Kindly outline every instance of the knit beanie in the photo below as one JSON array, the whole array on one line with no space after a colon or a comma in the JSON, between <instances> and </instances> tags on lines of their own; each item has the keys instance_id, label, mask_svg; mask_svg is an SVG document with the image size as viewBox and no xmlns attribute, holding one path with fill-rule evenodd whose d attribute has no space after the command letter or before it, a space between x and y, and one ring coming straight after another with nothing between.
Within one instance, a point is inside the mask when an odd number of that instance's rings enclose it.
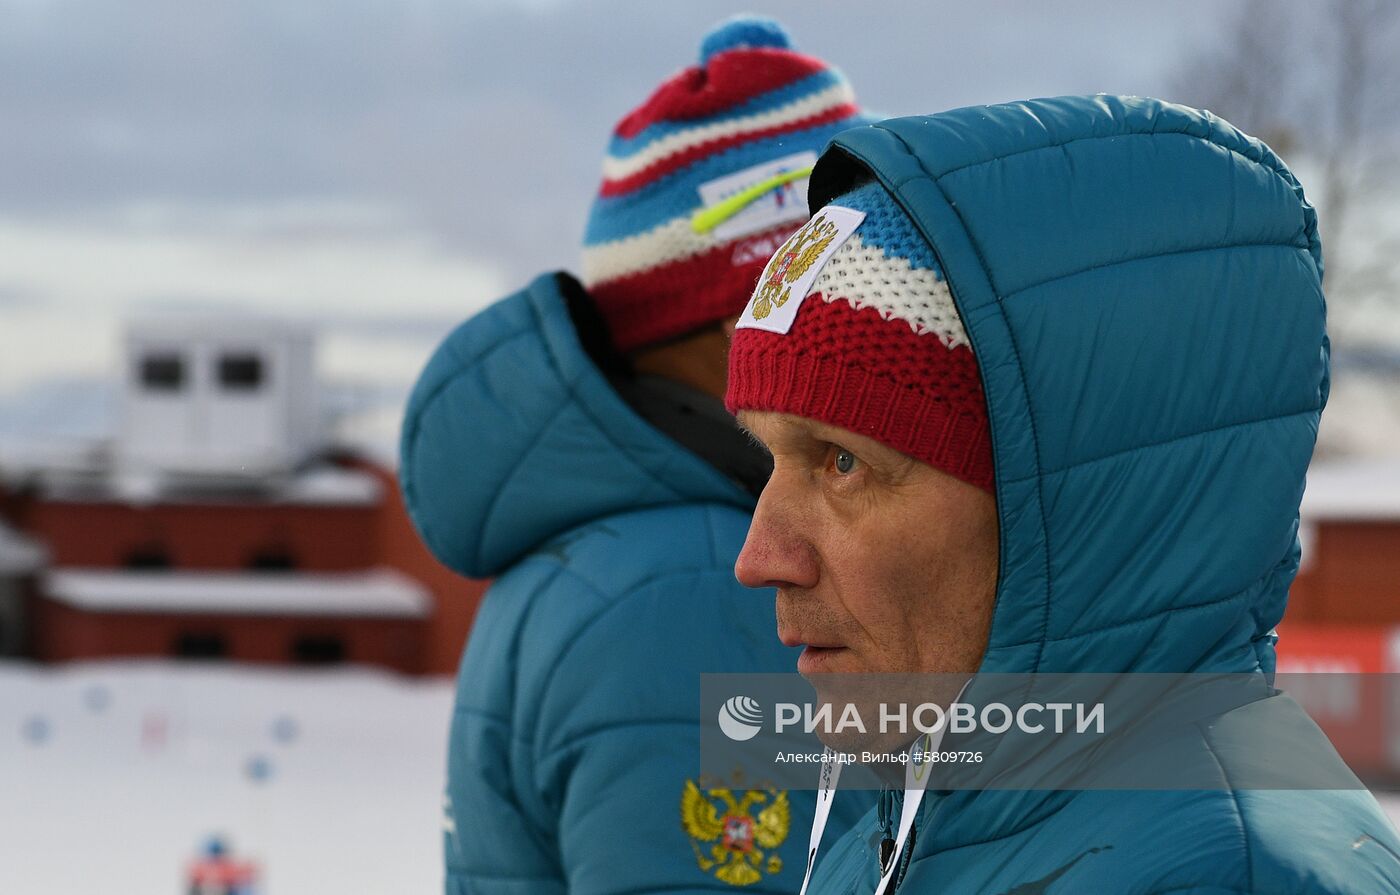
<instances>
[{"instance_id":1,"label":"knit beanie","mask_svg":"<svg viewBox=\"0 0 1400 895\"><path fill-rule=\"evenodd\" d=\"M818 213L777 251L762 273L752 299L741 316L731 346L726 404L732 413L745 409L788 413L821 421L874 439L975 486L992 492L994 480L988 417L977 364L945 278L927 241L892 197L879 183L869 182L838 197Z\"/></svg>"},{"instance_id":2,"label":"knit beanie","mask_svg":"<svg viewBox=\"0 0 1400 895\"><path fill-rule=\"evenodd\" d=\"M822 61L793 51L787 33L774 20L745 16L724 22L703 39L699 63L670 78L616 126L603 166L603 182L588 219L583 258L583 278L618 348L626 351L674 338L739 313L752 290L754 280L776 247L807 217L806 175L831 136L864 122L845 77Z\"/></svg>"}]
</instances>

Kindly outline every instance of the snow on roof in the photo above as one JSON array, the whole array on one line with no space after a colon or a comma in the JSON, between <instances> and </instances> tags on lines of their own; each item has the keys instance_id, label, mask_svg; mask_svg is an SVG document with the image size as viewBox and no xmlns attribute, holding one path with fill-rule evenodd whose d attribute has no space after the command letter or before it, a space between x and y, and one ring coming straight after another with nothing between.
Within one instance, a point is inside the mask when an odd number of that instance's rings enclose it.
<instances>
[{"instance_id":1,"label":"snow on roof","mask_svg":"<svg viewBox=\"0 0 1400 895\"><path fill-rule=\"evenodd\" d=\"M136 504L196 504L253 503L258 504L334 506L375 506L382 500L383 490L380 480L365 470L322 464L285 476L270 476L255 480L214 476L187 476L100 469L81 471L39 471L42 500L56 502L118 502Z\"/></svg>"},{"instance_id":2,"label":"snow on roof","mask_svg":"<svg viewBox=\"0 0 1400 895\"><path fill-rule=\"evenodd\" d=\"M330 616L425 618L430 612L430 598L426 589L416 581L396 571L382 568L365 572L321 573L157 571L137 572L123 570L64 568L51 571L43 579L43 593L52 599L78 609L103 612L170 612L203 614Z\"/></svg>"},{"instance_id":3,"label":"snow on roof","mask_svg":"<svg viewBox=\"0 0 1400 895\"><path fill-rule=\"evenodd\" d=\"M341 468L327 465L307 470L292 478L277 495L278 501L291 503L364 505L378 503L382 493L380 482L371 474L362 470Z\"/></svg>"},{"instance_id":4,"label":"snow on roof","mask_svg":"<svg viewBox=\"0 0 1400 895\"><path fill-rule=\"evenodd\" d=\"M1305 519L1353 519L1357 520L1400 519L1400 457L1315 464L1309 469L1301 512Z\"/></svg>"},{"instance_id":5,"label":"snow on roof","mask_svg":"<svg viewBox=\"0 0 1400 895\"><path fill-rule=\"evenodd\" d=\"M0 575L22 575L35 571L45 563L47 557L45 550L37 543L27 538L0 522Z\"/></svg>"}]
</instances>

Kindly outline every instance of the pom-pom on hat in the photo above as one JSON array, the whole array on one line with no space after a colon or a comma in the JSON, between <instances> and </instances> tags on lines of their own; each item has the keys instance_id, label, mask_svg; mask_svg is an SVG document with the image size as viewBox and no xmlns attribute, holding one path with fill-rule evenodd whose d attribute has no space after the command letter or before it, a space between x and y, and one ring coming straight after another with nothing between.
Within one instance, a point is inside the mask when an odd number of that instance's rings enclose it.
<instances>
[{"instance_id":1,"label":"pom-pom on hat","mask_svg":"<svg viewBox=\"0 0 1400 895\"><path fill-rule=\"evenodd\" d=\"M583 258L583 279L620 349L631 350L671 339L739 313L771 252L806 218L806 176L825 144L839 131L864 123L846 78L820 60L795 52L785 29L771 19L743 15L720 24L702 40L699 63L671 77L616 125L603 166L603 182L588 219Z\"/></svg>"},{"instance_id":2,"label":"pom-pom on hat","mask_svg":"<svg viewBox=\"0 0 1400 895\"><path fill-rule=\"evenodd\" d=\"M752 301L741 316L730 350L726 406L734 413L745 409L788 413L814 419L870 437L982 489L994 491L990 428L979 372L964 326L932 249L905 212L881 185L872 181L836 198L779 249L762 273ZM810 286L804 289L803 270L812 270Z\"/></svg>"}]
</instances>

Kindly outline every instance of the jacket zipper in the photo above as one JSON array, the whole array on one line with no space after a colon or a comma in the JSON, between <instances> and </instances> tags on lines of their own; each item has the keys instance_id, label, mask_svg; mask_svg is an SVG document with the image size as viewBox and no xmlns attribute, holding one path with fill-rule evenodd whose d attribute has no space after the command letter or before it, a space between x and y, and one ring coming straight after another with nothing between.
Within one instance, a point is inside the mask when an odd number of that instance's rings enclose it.
<instances>
[{"instance_id":1,"label":"jacket zipper","mask_svg":"<svg viewBox=\"0 0 1400 895\"><path fill-rule=\"evenodd\" d=\"M893 790L887 786L882 786L877 803L877 820L881 837L878 849L878 863L879 871L882 875L892 856L895 847L892 822L894 794Z\"/></svg>"},{"instance_id":2,"label":"jacket zipper","mask_svg":"<svg viewBox=\"0 0 1400 895\"><path fill-rule=\"evenodd\" d=\"M901 802L903 794L887 788L882 788L880 800L877 804L877 816L883 836L880 851L880 871L882 875L888 861L886 849L888 847L891 856L895 845L892 834L892 819L895 813L894 804L898 795ZM885 889L875 895L894 895L911 864L918 831L918 818L916 817L909 830L898 868L891 876Z\"/></svg>"}]
</instances>

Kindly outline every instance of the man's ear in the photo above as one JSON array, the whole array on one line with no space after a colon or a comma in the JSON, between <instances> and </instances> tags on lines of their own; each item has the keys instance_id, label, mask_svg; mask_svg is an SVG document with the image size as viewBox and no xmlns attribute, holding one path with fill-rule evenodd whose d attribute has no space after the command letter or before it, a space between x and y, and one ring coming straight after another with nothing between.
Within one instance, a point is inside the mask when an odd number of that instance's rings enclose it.
<instances>
[{"instance_id":1,"label":"man's ear","mask_svg":"<svg viewBox=\"0 0 1400 895\"><path fill-rule=\"evenodd\" d=\"M738 317L734 317L722 321L722 328L727 340L732 341L734 333L737 327Z\"/></svg>"}]
</instances>

